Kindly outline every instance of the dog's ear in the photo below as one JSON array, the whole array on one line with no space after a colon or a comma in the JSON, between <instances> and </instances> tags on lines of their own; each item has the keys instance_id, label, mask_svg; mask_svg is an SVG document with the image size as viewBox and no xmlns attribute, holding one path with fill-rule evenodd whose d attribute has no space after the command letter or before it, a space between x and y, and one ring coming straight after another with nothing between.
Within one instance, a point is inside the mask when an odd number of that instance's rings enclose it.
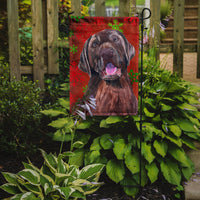
<instances>
[{"instance_id":1,"label":"dog's ear","mask_svg":"<svg viewBox=\"0 0 200 200\"><path fill-rule=\"evenodd\" d=\"M135 53L135 49L131 43L130 44L126 38L125 40L127 41L125 43L127 44L126 47L125 55L127 60L127 67L130 63L130 60L134 57Z\"/></svg>"},{"instance_id":2,"label":"dog's ear","mask_svg":"<svg viewBox=\"0 0 200 200\"><path fill-rule=\"evenodd\" d=\"M124 47L126 60L127 62L127 67L130 63L130 60L134 57L135 53L135 49L131 43L127 40L123 33L119 32L119 33L122 37L124 41L125 46Z\"/></svg>"},{"instance_id":3,"label":"dog's ear","mask_svg":"<svg viewBox=\"0 0 200 200\"><path fill-rule=\"evenodd\" d=\"M89 42L91 38L89 38L85 43L82 51L80 57L80 61L78 65L79 69L84 72L88 73L91 78L91 68L88 57L88 48Z\"/></svg>"}]
</instances>

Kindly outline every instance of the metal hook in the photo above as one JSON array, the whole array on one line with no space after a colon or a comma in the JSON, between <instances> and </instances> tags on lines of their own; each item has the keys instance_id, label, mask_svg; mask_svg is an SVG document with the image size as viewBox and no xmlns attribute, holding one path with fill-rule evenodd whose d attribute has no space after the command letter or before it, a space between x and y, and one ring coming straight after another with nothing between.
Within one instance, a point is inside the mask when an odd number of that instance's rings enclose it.
<instances>
[{"instance_id":1,"label":"metal hook","mask_svg":"<svg viewBox=\"0 0 200 200\"><path fill-rule=\"evenodd\" d=\"M151 16L151 10L148 8L144 8L142 11L142 20L145 20L150 18ZM144 18L144 12L145 10L149 11L149 16L148 16Z\"/></svg>"}]
</instances>

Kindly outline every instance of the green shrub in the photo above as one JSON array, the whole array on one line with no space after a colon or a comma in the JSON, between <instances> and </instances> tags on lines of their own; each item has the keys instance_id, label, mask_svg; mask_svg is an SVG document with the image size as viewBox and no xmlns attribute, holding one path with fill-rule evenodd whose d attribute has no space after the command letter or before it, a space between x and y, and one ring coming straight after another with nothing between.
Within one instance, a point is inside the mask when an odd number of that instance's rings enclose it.
<instances>
[{"instance_id":1,"label":"green shrub","mask_svg":"<svg viewBox=\"0 0 200 200\"><path fill-rule=\"evenodd\" d=\"M61 154L57 156L51 153L47 155L43 150L42 152L44 163L40 169L35 166L29 161L29 163L24 163L24 169L16 174L9 173L3 172L3 174L8 183L4 184L0 188L13 195L12 199L33 199L44 200L67 199L86 199L86 195L91 194L97 190L102 184L98 182L101 173L105 165L99 164L95 164L89 165L79 170L76 166L70 165L63 161L64 156L65 158L65 153Z\"/></svg>"},{"instance_id":2,"label":"green shrub","mask_svg":"<svg viewBox=\"0 0 200 200\"><path fill-rule=\"evenodd\" d=\"M143 99L142 130L142 135L140 133L140 116L128 116L124 117L120 116L100 117L88 117L86 121L79 122L76 128L76 132L73 136L74 149L72 154L75 155L68 160L71 165L75 164L79 166L95 163L102 163L106 165L106 172L109 178L116 183L120 184L128 195L135 197L139 190L135 185L140 185L140 139L142 136L141 166L141 186L155 183L156 181L160 184L167 184L177 189L177 192L183 189L181 185L182 181L189 179L194 171L194 166L192 162L185 153L184 148L196 149L193 142L200 139L200 114L194 105L199 103L195 94L200 91L199 88L181 79L175 74L163 69L159 68L160 63L155 61L151 50L149 56L144 59L144 68L143 91L142 95ZM50 125L57 129L54 135L54 140L67 141L72 140L70 130L74 122L73 118L66 120L66 110L69 114L69 104L62 97L59 101L60 106L48 111L43 112L55 117ZM180 195L176 193L176 198Z\"/></svg>"},{"instance_id":3,"label":"green shrub","mask_svg":"<svg viewBox=\"0 0 200 200\"><path fill-rule=\"evenodd\" d=\"M9 78L9 71L7 65L3 65L0 70L0 115L0 146L1 152L28 152L28 148L31 152L33 150L30 142L30 138L35 134L35 130L38 128L39 124L41 106L40 97L41 90L37 87L37 83L34 83L25 79L27 78L22 78L22 81L18 81L14 80L10 81Z\"/></svg>"}]
</instances>

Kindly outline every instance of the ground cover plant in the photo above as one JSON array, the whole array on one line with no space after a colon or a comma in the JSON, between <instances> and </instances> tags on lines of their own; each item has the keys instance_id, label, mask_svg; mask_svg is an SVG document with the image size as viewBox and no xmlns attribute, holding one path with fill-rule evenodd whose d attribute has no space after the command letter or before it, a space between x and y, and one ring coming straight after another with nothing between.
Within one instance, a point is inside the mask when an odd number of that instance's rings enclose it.
<instances>
[{"instance_id":1,"label":"ground cover plant","mask_svg":"<svg viewBox=\"0 0 200 200\"><path fill-rule=\"evenodd\" d=\"M200 140L199 122L200 114L194 105L199 103L196 94L199 90L199 88L181 79L175 74L163 69L159 68L160 63L153 59L152 51L150 51L149 57L145 57L144 64L143 99L142 136L142 155L141 159L142 167L141 176L142 174L141 183L142 187L148 184L159 183L172 185L177 193L176 198L180 197L179 191L183 190L182 181L189 179L194 171L194 165L185 152L185 148L196 149L192 141ZM77 126L76 134L73 136L73 140L79 141L75 147L73 152L75 156L71 157L69 163L82 166L94 163L102 163L106 165L106 175L113 181L120 184L128 195L135 197L139 190L134 186L140 184L140 120L139 116L129 116L125 117L115 116L103 117L88 118ZM66 115L69 111L68 103L66 107L63 103L65 100L61 98L59 101L62 106L43 112L59 119L53 120L50 125L58 130L52 135L55 140L63 141L63 132L65 141L69 141L72 139L70 129L74 121L68 122L64 120Z\"/></svg>"}]
</instances>

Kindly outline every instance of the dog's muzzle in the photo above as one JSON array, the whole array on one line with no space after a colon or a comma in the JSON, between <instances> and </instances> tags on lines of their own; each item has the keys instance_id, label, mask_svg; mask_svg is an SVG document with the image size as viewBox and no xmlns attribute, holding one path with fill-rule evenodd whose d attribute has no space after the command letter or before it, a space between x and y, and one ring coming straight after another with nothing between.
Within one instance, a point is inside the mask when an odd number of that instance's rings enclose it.
<instances>
[{"instance_id":1,"label":"dog's muzzle","mask_svg":"<svg viewBox=\"0 0 200 200\"><path fill-rule=\"evenodd\" d=\"M100 77L104 80L114 80L120 78L121 74L121 69L118 63L119 63L117 57L117 52L112 48L105 48L100 51L100 59L98 61L98 67L100 75Z\"/></svg>"}]
</instances>

